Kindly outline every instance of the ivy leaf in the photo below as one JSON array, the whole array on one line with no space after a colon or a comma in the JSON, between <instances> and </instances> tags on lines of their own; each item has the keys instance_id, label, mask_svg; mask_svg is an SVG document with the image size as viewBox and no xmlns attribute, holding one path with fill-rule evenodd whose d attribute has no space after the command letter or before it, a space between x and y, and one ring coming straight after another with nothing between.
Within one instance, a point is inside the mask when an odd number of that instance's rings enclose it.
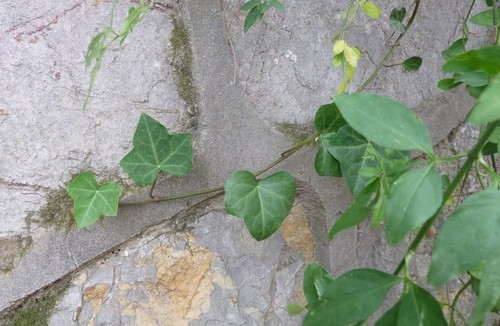
<instances>
[{"instance_id":1,"label":"ivy leaf","mask_svg":"<svg viewBox=\"0 0 500 326\"><path fill-rule=\"evenodd\" d=\"M296 185L295 180L288 172L277 172L263 179L258 182L253 174L248 171L237 171L225 182L225 195L224 197L225 209L227 213L243 218L248 229L252 235L257 240L262 240L267 238L273 234L281 225L283 221L288 215L295 199L296 191Z\"/></svg>"},{"instance_id":2,"label":"ivy leaf","mask_svg":"<svg viewBox=\"0 0 500 326\"><path fill-rule=\"evenodd\" d=\"M307 302L310 307L314 306L318 301L322 300L324 295L326 291L332 284L333 280L327 270L322 266L315 263L311 263L307 265L304 273L303 288L304 294Z\"/></svg>"},{"instance_id":3,"label":"ivy leaf","mask_svg":"<svg viewBox=\"0 0 500 326\"><path fill-rule=\"evenodd\" d=\"M465 49L468 39L467 37L464 37L457 40L451 44L447 50L441 52L442 57L446 60L448 60L457 55L461 54L465 52Z\"/></svg>"},{"instance_id":4,"label":"ivy leaf","mask_svg":"<svg viewBox=\"0 0 500 326\"><path fill-rule=\"evenodd\" d=\"M332 133L330 134L323 134L318 137L318 142L319 146L318 151L315 158L315 169L318 175L323 176L329 176L340 177L342 176L340 164L338 160L333 157L330 153L327 148L330 141L329 138L335 135Z\"/></svg>"},{"instance_id":5,"label":"ivy leaf","mask_svg":"<svg viewBox=\"0 0 500 326\"><path fill-rule=\"evenodd\" d=\"M447 79L443 79L438 82L437 87L442 90L446 90L444 91L450 90L462 84L462 82L457 81L453 78L445 78Z\"/></svg>"},{"instance_id":6,"label":"ivy leaf","mask_svg":"<svg viewBox=\"0 0 500 326\"><path fill-rule=\"evenodd\" d=\"M332 284L328 286L322 297L312 306L308 309L308 313L303 320L303 326L327 325L336 326L353 324L365 320L382 305L389 290L395 285L400 282L400 278L377 270L367 269L356 269L346 273L333 280Z\"/></svg>"},{"instance_id":7,"label":"ivy leaf","mask_svg":"<svg viewBox=\"0 0 500 326\"><path fill-rule=\"evenodd\" d=\"M495 75L500 72L500 46L490 46L468 51L464 53L455 56L448 60L443 67L443 71L447 72L456 73L456 72L463 73L477 71L482 71L489 75Z\"/></svg>"},{"instance_id":8,"label":"ivy leaf","mask_svg":"<svg viewBox=\"0 0 500 326\"><path fill-rule=\"evenodd\" d=\"M381 16L381 12L377 5L372 2L368 1L365 1L362 5L361 7L364 12L370 17L376 19L380 18Z\"/></svg>"},{"instance_id":9,"label":"ivy leaf","mask_svg":"<svg viewBox=\"0 0 500 326\"><path fill-rule=\"evenodd\" d=\"M500 256L498 256L486 263L485 267L482 273L481 280L479 287L479 297L473 309L470 325L475 326L479 326L483 324L489 313L491 311L498 305L500 298Z\"/></svg>"},{"instance_id":10,"label":"ivy leaf","mask_svg":"<svg viewBox=\"0 0 500 326\"><path fill-rule=\"evenodd\" d=\"M92 225L98 220L101 215L110 216L116 216L118 211L118 204L121 191L121 186L114 182L107 182L100 186L97 183L95 175L88 172L80 174L67 185L66 189L74 203L74 213L77 226L81 228Z\"/></svg>"},{"instance_id":11,"label":"ivy leaf","mask_svg":"<svg viewBox=\"0 0 500 326\"><path fill-rule=\"evenodd\" d=\"M355 226L367 218L377 201L377 192L379 188L379 183L377 178L366 185L366 186L360 193L345 212L335 221L335 223L330 230L328 235L330 242L335 235L341 231Z\"/></svg>"},{"instance_id":12,"label":"ivy leaf","mask_svg":"<svg viewBox=\"0 0 500 326\"><path fill-rule=\"evenodd\" d=\"M403 33L407 31L407 26L402 23L406 15L406 8L404 7L400 7L398 8L394 8L391 12L389 17L391 26L395 31L399 33Z\"/></svg>"},{"instance_id":13,"label":"ivy leaf","mask_svg":"<svg viewBox=\"0 0 500 326\"><path fill-rule=\"evenodd\" d=\"M387 203L386 210L385 226L387 242L391 245L395 245L401 241L405 235L419 226L427 220L434 214L441 204L443 195L441 177L435 165L431 164L424 167L408 171L401 175L393 184L391 188L391 194Z\"/></svg>"},{"instance_id":14,"label":"ivy leaf","mask_svg":"<svg viewBox=\"0 0 500 326\"><path fill-rule=\"evenodd\" d=\"M500 73L497 76L493 78L489 84L480 95L478 102L467 116L466 120L472 124L479 125L484 124L495 121L500 119Z\"/></svg>"},{"instance_id":15,"label":"ivy leaf","mask_svg":"<svg viewBox=\"0 0 500 326\"><path fill-rule=\"evenodd\" d=\"M186 174L192 169L192 143L190 134L176 134L170 135L165 127L156 120L146 114L142 113L139 120L134 136L133 142L134 148L120 161L120 165L138 185L145 186L153 183L160 171L176 176L181 176Z\"/></svg>"},{"instance_id":16,"label":"ivy leaf","mask_svg":"<svg viewBox=\"0 0 500 326\"><path fill-rule=\"evenodd\" d=\"M329 104L325 104L320 106L317 111L315 115L315 119L314 123L317 131L320 134L335 132L346 123L337 107L334 102Z\"/></svg>"},{"instance_id":17,"label":"ivy leaf","mask_svg":"<svg viewBox=\"0 0 500 326\"><path fill-rule=\"evenodd\" d=\"M430 270L428 276L428 284L438 286L450 280L454 277L474 267L483 261L497 257L500 253L500 239L498 235L500 228L500 212L499 208L500 196L500 191L490 190L474 194L466 200L449 216L441 229L433 251Z\"/></svg>"},{"instance_id":18,"label":"ivy leaf","mask_svg":"<svg viewBox=\"0 0 500 326\"><path fill-rule=\"evenodd\" d=\"M417 56L413 56L405 60L402 64L402 71L405 72L413 72L418 71L422 63L422 58Z\"/></svg>"},{"instance_id":19,"label":"ivy leaf","mask_svg":"<svg viewBox=\"0 0 500 326\"><path fill-rule=\"evenodd\" d=\"M378 320L375 326L395 326L399 325L412 326L428 325L439 326L446 326L447 323L439 303L430 293L418 286L410 282L407 287L405 292L400 299L382 318Z\"/></svg>"},{"instance_id":20,"label":"ivy leaf","mask_svg":"<svg viewBox=\"0 0 500 326\"><path fill-rule=\"evenodd\" d=\"M431 154L433 153L431 138L425 125L421 120L417 118L414 112L402 104L390 98L378 95L364 93L335 96L335 101L342 115L351 127L368 139L381 146L398 150L416 150Z\"/></svg>"},{"instance_id":21,"label":"ivy leaf","mask_svg":"<svg viewBox=\"0 0 500 326\"><path fill-rule=\"evenodd\" d=\"M493 21L494 23L493 14L493 9L490 9L483 11L475 15L470 18L470 22L477 25L489 27L493 27ZM497 25L498 23L498 17L497 19Z\"/></svg>"}]
</instances>

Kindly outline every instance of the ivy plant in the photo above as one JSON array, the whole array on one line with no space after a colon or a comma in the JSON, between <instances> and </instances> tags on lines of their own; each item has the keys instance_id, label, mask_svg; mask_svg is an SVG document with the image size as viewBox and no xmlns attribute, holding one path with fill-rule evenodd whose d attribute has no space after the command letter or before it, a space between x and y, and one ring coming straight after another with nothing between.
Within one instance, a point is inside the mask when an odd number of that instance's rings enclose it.
<instances>
[{"instance_id":1,"label":"ivy plant","mask_svg":"<svg viewBox=\"0 0 500 326\"><path fill-rule=\"evenodd\" d=\"M363 63L362 50L351 44L346 31L359 10L374 20L384 15L374 2L363 0L350 1L343 17L341 32L333 37L332 65L340 69L341 81L336 94L329 103L319 106L314 118L315 132L300 143L283 153L278 159L256 172L238 171L229 176L224 186L165 197L152 196L152 191L160 174L185 175L192 169L192 143L190 134L171 134L160 122L145 114L140 115L131 151L120 161L120 165L139 186L151 186L150 200L135 202L118 202L121 190L118 184L109 182L99 185L94 174L84 171L65 187L74 201L75 217L78 227L89 227L102 216L117 216L119 205L143 204L223 192L226 213L243 219L250 234L258 241L263 241L277 231L290 212L296 196L295 178L284 170L263 177L268 171L307 145L316 142L318 149L314 161L314 170L322 177L343 177L353 197L351 205L337 218L328 232L329 239L371 217L373 229L383 225L386 240L389 246L401 245L402 240L412 234L412 240L397 268L393 272L371 269L354 269L334 278L323 266L313 263L306 265L302 289L308 305L289 303L287 309L292 314L303 314L303 325L342 325L363 324L384 304L390 291L399 292L397 301L374 322L378 325L456 325L457 303L465 290L470 287L478 297L468 323L472 325L482 325L491 313L500 310L500 179L496 164L500 141L500 47L498 1L486 0L488 9L471 16L474 0L463 24L463 36L442 50L443 73L451 74L436 86L445 91L463 85L475 102L465 120L482 131L474 146L466 152L449 157L439 157L434 151L428 129L419 117L403 103L384 96L363 91L381 70L393 66L386 63L414 21L421 1L415 0L408 18L405 7L395 7L389 14L389 23L395 33L395 38L371 75L355 91L349 88L357 66ZM92 66L90 90L110 39L122 42L152 6L141 1L138 8L131 8L118 33L107 27L91 41L86 58L86 66ZM432 226L438 228L426 284L417 284L408 271L413 255ZM284 4L275 0L250 0L240 8L249 11L243 26L245 32L261 19L270 7L284 11ZM494 30L493 44L468 50L468 22ZM435 290L461 276L469 277L450 303L434 296ZM455 195L460 198L464 183L474 170L482 188L452 209L449 205ZM423 59L413 55L401 64L403 71L412 72L420 68ZM449 178L441 174L441 166L448 163L461 164L457 173ZM436 222L446 206L449 213L441 227Z\"/></svg>"}]
</instances>

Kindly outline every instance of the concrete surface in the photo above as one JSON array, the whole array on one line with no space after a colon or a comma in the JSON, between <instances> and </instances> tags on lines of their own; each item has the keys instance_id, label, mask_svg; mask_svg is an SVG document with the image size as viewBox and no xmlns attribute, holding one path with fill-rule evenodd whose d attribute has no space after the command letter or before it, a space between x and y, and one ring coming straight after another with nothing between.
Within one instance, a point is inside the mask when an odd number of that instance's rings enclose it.
<instances>
[{"instance_id":1,"label":"concrete surface","mask_svg":"<svg viewBox=\"0 0 500 326\"><path fill-rule=\"evenodd\" d=\"M0 311L73 272L73 280L51 320L51 326L75 323L141 324L142 318L153 324L175 320L180 324L299 324L301 318L292 318L283 310L286 304L299 298L301 276L305 263L314 259L328 266L335 275L353 267L368 266L389 270L400 260L403 248L388 248L379 232L370 232L368 224L340 234L330 246L326 241L326 229L351 200L342 180L318 177L313 170L314 148L306 148L277 168L289 170L300 182L300 195L293 211L304 219L288 229L302 231L287 233L287 227L265 242L251 242L240 220L224 215L218 198L201 203L202 209L190 209L200 198L148 206L120 208L119 217L107 218L85 230L59 228L72 220L68 199L62 188L77 173L91 169L103 180L109 178L131 185L117 163L130 148L133 131L141 111L153 115L173 131L189 130L194 136L194 170L184 178L162 178L157 193L170 194L218 186L237 169L256 170L277 158L280 153L293 145L289 139L309 124L318 106L328 101L339 81L339 73L330 66L332 38L340 27L340 15L348 1L287 1L285 13L271 12L247 34L242 33L244 13L238 10L243 1L162 1L130 35L122 49L113 48L105 57L88 109L81 110L89 79L82 60L90 39L109 21L112 1L88 0L57 2L41 0L30 2L8 0L0 2L0 167L0 244L12 250L0 257ZM419 73L402 74L397 67L385 69L368 89L390 95L410 105L428 123L435 143L445 138L463 117L472 102L462 92L443 93L434 86L442 76L440 51L461 34L457 20L466 13L466 4L457 5L451 12L447 3L424 1L415 25L398 48L391 64L417 54L425 60ZM372 71L372 61L382 57L381 45L390 37L388 22L376 22L360 15L346 36L363 50L359 71L353 82L353 89ZM180 95L172 62L171 32L179 21L188 28L193 57L194 104ZM173 266L192 272L202 286L184 288L165 270ZM117 21L124 16L132 1L117 1ZM381 3L385 19L397 1ZM173 304L170 316L154 308L164 304ZM293 125L284 135L278 131L284 123ZM425 267L416 271L417 280L425 275ZM181 294L168 289L181 286ZM132 196L141 196L141 192L131 189ZM186 304L175 306L176 299Z\"/></svg>"}]
</instances>

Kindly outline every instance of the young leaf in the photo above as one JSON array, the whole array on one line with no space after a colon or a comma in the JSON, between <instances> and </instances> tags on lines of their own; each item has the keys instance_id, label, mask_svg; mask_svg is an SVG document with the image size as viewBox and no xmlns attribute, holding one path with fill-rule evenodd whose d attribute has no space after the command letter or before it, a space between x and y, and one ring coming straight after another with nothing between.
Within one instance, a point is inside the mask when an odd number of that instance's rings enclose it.
<instances>
[{"instance_id":1,"label":"young leaf","mask_svg":"<svg viewBox=\"0 0 500 326\"><path fill-rule=\"evenodd\" d=\"M447 323L439 303L432 295L422 288L412 283L409 283L405 292L401 298L374 326L395 326L399 325L412 326L428 325L437 326L446 326Z\"/></svg>"},{"instance_id":2,"label":"young leaf","mask_svg":"<svg viewBox=\"0 0 500 326\"><path fill-rule=\"evenodd\" d=\"M413 56L405 60L402 64L402 68L403 72L413 72L417 71L420 67L422 63L422 58L417 56Z\"/></svg>"},{"instance_id":3,"label":"young leaf","mask_svg":"<svg viewBox=\"0 0 500 326\"><path fill-rule=\"evenodd\" d=\"M303 321L304 326L328 325L333 326L347 325L363 321L365 320L382 305L389 290L401 280L397 277L377 270L365 269L356 269L348 272L338 277L326 290L321 298L312 306L308 308L308 312Z\"/></svg>"},{"instance_id":4,"label":"young leaf","mask_svg":"<svg viewBox=\"0 0 500 326\"><path fill-rule=\"evenodd\" d=\"M254 24L258 18L260 14L260 11L259 6L254 6L247 15L244 24L244 32L247 32Z\"/></svg>"},{"instance_id":5,"label":"young leaf","mask_svg":"<svg viewBox=\"0 0 500 326\"><path fill-rule=\"evenodd\" d=\"M122 23L119 31L120 39L120 47L124 42L128 35L146 15L150 9L150 5L145 5L142 0L140 4L137 8L130 8L127 16Z\"/></svg>"},{"instance_id":6,"label":"young leaf","mask_svg":"<svg viewBox=\"0 0 500 326\"><path fill-rule=\"evenodd\" d=\"M176 176L181 176L186 174L192 169L192 143L190 134L169 134L166 128L156 120L146 114L142 113L139 120L134 136L133 142L134 148L120 161L120 165L138 185L145 186L153 183L160 171Z\"/></svg>"},{"instance_id":7,"label":"young leaf","mask_svg":"<svg viewBox=\"0 0 500 326\"><path fill-rule=\"evenodd\" d=\"M389 17L391 26L395 31L399 33L403 33L407 31L407 26L402 23L406 15L406 9L405 7L402 7L398 8L394 8L391 12Z\"/></svg>"},{"instance_id":8,"label":"young leaf","mask_svg":"<svg viewBox=\"0 0 500 326\"><path fill-rule=\"evenodd\" d=\"M448 60L457 55L464 53L466 44L467 44L468 38L464 37L453 42L447 50L441 52L442 57L446 60Z\"/></svg>"},{"instance_id":9,"label":"young leaf","mask_svg":"<svg viewBox=\"0 0 500 326\"><path fill-rule=\"evenodd\" d=\"M382 185L379 189L376 203L373 207L372 212L372 228L374 229L378 227L384 219L385 215L386 206L388 198L386 192L385 187ZM384 183L382 179L381 184Z\"/></svg>"},{"instance_id":10,"label":"young leaf","mask_svg":"<svg viewBox=\"0 0 500 326\"><path fill-rule=\"evenodd\" d=\"M259 0L251 0L247 2L240 7L240 10L249 10L259 5L262 2Z\"/></svg>"},{"instance_id":11,"label":"young leaf","mask_svg":"<svg viewBox=\"0 0 500 326\"><path fill-rule=\"evenodd\" d=\"M333 47L333 54L336 55L343 53L346 46L346 44L345 40L336 40Z\"/></svg>"},{"instance_id":12,"label":"young leaf","mask_svg":"<svg viewBox=\"0 0 500 326\"><path fill-rule=\"evenodd\" d=\"M391 245L395 245L401 241L405 235L419 226L431 217L439 207L442 201L442 186L441 177L435 165L431 164L424 167L408 171L403 174L393 183L386 209L385 228L387 241Z\"/></svg>"},{"instance_id":13,"label":"young leaf","mask_svg":"<svg viewBox=\"0 0 500 326\"><path fill-rule=\"evenodd\" d=\"M315 263L311 263L307 265L304 273L303 288L304 294L307 301L309 307L314 306L318 301L323 299L324 294L328 288L333 284L333 280L327 270L322 266Z\"/></svg>"},{"instance_id":14,"label":"young leaf","mask_svg":"<svg viewBox=\"0 0 500 326\"><path fill-rule=\"evenodd\" d=\"M377 5L372 2L368 1L367 1L363 3L361 7L364 12L370 17L376 19L380 18L381 16L381 12Z\"/></svg>"},{"instance_id":15,"label":"young leaf","mask_svg":"<svg viewBox=\"0 0 500 326\"><path fill-rule=\"evenodd\" d=\"M305 309L305 307L300 304L296 303L289 303L291 304L287 304L286 309L289 314L294 315L298 315L302 313Z\"/></svg>"},{"instance_id":16,"label":"young leaf","mask_svg":"<svg viewBox=\"0 0 500 326\"><path fill-rule=\"evenodd\" d=\"M466 118L468 122L472 124L479 125L488 123L500 119L500 73L497 76L493 78L489 84L484 90L479 97L478 103L476 104Z\"/></svg>"},{"instance_id":17,"label":"young leaf","mask_svg":"<svg viewBox=\"0 0 500 326\"><path fill-rule=\"evenodd\" d=\"M328 133L335 132L346 123L335 104L334 102L330 104L325 104L320 106L317 111L315 115L315 119L314 123L316 129L319 134L324 134Z\"/></svg>"},{"instance_id":18,"label":"young leaf","mask_svg":"<svg viewBox=\"0 0 500 326\"><path fill-rule=\"evenodd\" d=\"M81 228L92 225L98 220L101 215L110 216L116 216L118 211L118 204L121 191L121 186L114 182L107 182L100 186L97 183L95 175L91 173L86 172L80 174L65 187L67 191L74 202L74 213L77 226Z\"/></svg>"},{"instance_id":19,"label":"young leaf","mask_svg":"<svg viewBox=\"0 0 500 326\"><path fill-rule=\"evenodd\" d=\"M500 256L498 256L487 262L483 271L479 288L479 297L474 307L471 318L470 325L475 326L483 325L490 311L498 305L500 298Z\"/></svg>"},{"instance_id":20,"label":"young leaf","mask_svg":"<svg viewBox=\"0 0 500 326\"><path fill-rule=\"evenodd\" d=\"M479 87L487 85L489 81L489 75L479 71L479 72L456 73L453 76L454 79L460 82L462 82L470 86L475 87Z\"/></svg>"},{"instance_id":21,"label":"young leaf","mask_svg":"<svg viewBox=\"0 0 500 326\"><path fill-rule=\"evenodd\" d=\"M341 171L340 164L329 152L327 148L330 141L329 138L335 135L333 134L324 134L320 135L318 140L319 146L318 151L316 155L315 162L315 169L318 175L323 176L329 176L340 177L342 176Z\"/></svg>"},{"instance_id":22,"label":"young leaf","mask_svg":"<svg viewBox=\"0 0 500 326\"><path fill-rule=\"evenodd\" d=\"M457 81L453 78L446 78L448 79L443 79L438 82L437 87L442 90L450 90L462 84L462 82Z\"/></svg>"},{"instance_id":23,"label":"young leaf","mask_svg":"<svg viewBox=\"0 0 500 326\"><path fill-rule=\"evenodd\" d=\"M261 180L258 182L253 174L248 171L237 171L225 183L225 193L224 200L226 213L244 218L246 226L252 235L256 240L262 240L267 238L273 234L281 225L283 221L288 215L295 199L296 191L295 179L291 175L286 172L278 172Z\"/></svg>"},{"instance_id":24,"label":"young leaf","mask_svg":"<svg viewBox=\"0 0 500 326\"><path fill-rule=\"evenodd\" d=\"M493 21L494 23L493 16L493 9L490 9L483 11L475 15L470 18L470 22L477 25L489 27L493 27ZM497 25L499 24L498 19L497 17Z\"/></svg>"},{"instance_id":25,"label":"young leaf","mask_svg":"<svg viewBox=\"0 0 500 326\"><path fill-rule=\"evenodd\" d=\"M330 230L328 235L330 242L335 235L341 231L355 226L366 218L367 218L371 211L377 200L377 192L379 188L379 182L377 178L366 185L366 186L360 193L345 212L338 218Z\"/></svg>"},{"instance_id":26,"label":"young leaf","mask_svg":"<svg viewBox=\"0 0 500 326\"><path fill-rule=\"evenodd\" d=\"M268 0L270 6L271 6L275 8L280 11L284 11L285 9L284 5L281 2L277 0Z\"/></svg>"},{"instance_id":27,"label":"young leaf","mask_svg":"<svg viewBox=\"0 0 500 326\"><path fill-rule=\"evenodd\" d=\"M428 276L428 284L438 286L448 281L454 277L474 267L485 260L497 257L500 250L500 238L498 234L500 227L500 211L499 207L500 197L500 191L490 190L474 194L466 200L449 216L441 229L433 251L430 270Z\"/></svg>"},{"instance_id":28,"label":"young leaf","mask_svg":"<svg viewBox=\"0 0 500 326\"><path fill-rule=\"evenodd\" d=\"M464 53L455 56L448 60L443 67L443 71L447 72L456 73L456 72L463 73L477 71L482 71L489 75L495 75L500 72L500 45L495 46L490 46L468 51Z\"/></svg>"},{"instance_id":29,"label":"young leaf","mask_svg":"<svg viewBox=\"0 0 500 326\"><path fill-rule=\"evenodd\" d=\"M431 139L427 129L423 122L417 118L414 112L402 104L390 98L378 95L364 93L335 96L335 102L341 113L344 118L352 128L364 136L368 139L381 146L398 150L416 150L431 154L433 153Z\"/></svg>"},{"instance_id":30,"label":"young leaf","mask_svg":"<svg viewBox=\"0 0 500 326\"><path fill-rule=\"evenodd\" d=\"M344 57L345 59L348 63L350 65L354 68L358 67L357 66L358 61L359 57L358 52L352 47L346 45L344 49Z\"/></svg>"}]
</instances>

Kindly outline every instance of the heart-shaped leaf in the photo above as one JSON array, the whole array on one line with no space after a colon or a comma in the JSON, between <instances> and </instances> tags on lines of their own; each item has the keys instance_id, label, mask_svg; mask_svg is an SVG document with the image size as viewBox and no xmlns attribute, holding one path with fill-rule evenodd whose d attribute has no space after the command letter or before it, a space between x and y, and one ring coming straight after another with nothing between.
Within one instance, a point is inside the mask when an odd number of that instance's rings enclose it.
<instances>
[{"instance_id":1,"label":"heart-shaped leaf","mask_svg":"<svg viewBox=\"0 0 500 326\"><path fill-rule=\"evenodd\" d=\"M143 113L140 118L137 128L135 132L133 142L134 148L120 161L120 165L138 185L145 186L153 183L160 171L168 173L175 176L181 176L186 174L192 169L192 143L190 134L176 134L170 135L165 127L155 119Z\"/></svg>"},{"instance_id":2,"label":"heart-shaped leaf","mask_svg":"<svg viewBox=\"0 0 500 326\"><path fill-rule=\"evenodd\" d=\"M295 199L296 191L296 186L295 179L287 172L278 172L259 181L257 181L254 175L248 171L237 171L225 182L225 195L224 197L225 209L227 213L243 218L248 229L252 235L257 240L261 240L265 239L274 233L281 225L283 221L288 215Z\"/></svg>"},{"instance_id":3,"label":"heart-shaped leaf","mask_svg":"<svg viewBox=\"0 0 500 326\"><path fill-rule=\"evenodd\" d=\"M402 64L402 68L403 72L414 72L418 70L422 64L422 58L417 56L413 56L405 60Z\"/></svg>"},{"instance_id":4,"label":"heart-shaped leaf","mask_svg":"<svg viewBox=\"0 0 500 326\"><path fill-rule=\"evenodd\" d=\"M121 186L114 182L107 182L100 186L97 183L95 175L91 173L86 172L80 174L67 185L66 189L73 200L74 204L74 211L75 219L79 228L82 228L93 224L98 220L101 215L110 216L117 216L119 198L121 193Z\"/></svg>"}]
</instances>

